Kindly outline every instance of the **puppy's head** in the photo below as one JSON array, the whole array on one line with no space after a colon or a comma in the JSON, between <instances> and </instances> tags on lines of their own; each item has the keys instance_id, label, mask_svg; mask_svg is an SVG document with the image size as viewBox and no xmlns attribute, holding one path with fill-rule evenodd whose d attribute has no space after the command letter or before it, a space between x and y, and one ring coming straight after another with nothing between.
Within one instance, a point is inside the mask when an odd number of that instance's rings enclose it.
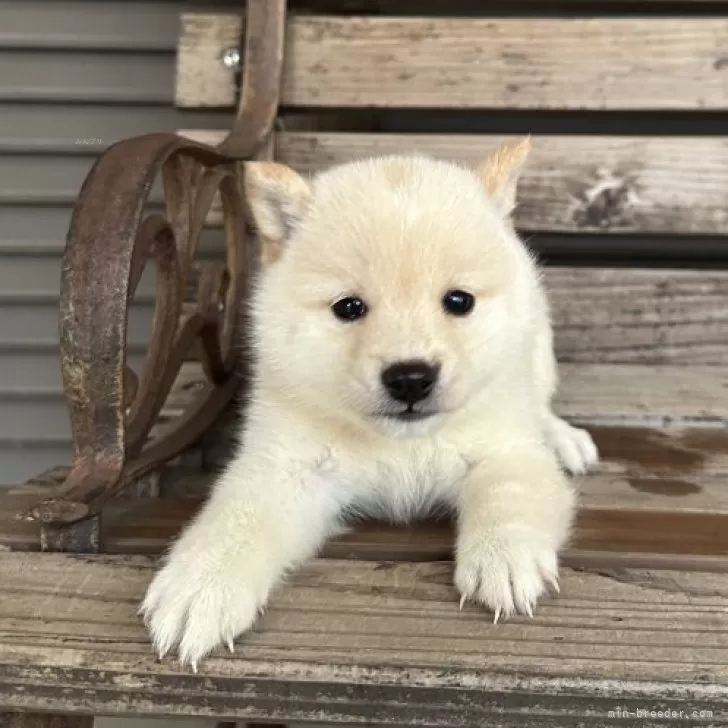
<instances>
[{"instance_id":1,"label":"puppy's head","mask_svg":"<svg viewBox=\"0 0 728 728\"><path fill-rule=\"evenodd\" d=\"M418 434L435 427L445 414L463 407L517 356L529 321L524 300L534 277L529 258L517 240L510 220L519 173L528 151L528 139L501 147L475 170L422 157L387 157L343 165L318 175L310 183L285 166L272 163L249 163L245 171L247 201L263 244L264 269L254 300L254 333L260 376L281 394L300 405L374 425L389 432Z\"/></svg>"}]
</instances>

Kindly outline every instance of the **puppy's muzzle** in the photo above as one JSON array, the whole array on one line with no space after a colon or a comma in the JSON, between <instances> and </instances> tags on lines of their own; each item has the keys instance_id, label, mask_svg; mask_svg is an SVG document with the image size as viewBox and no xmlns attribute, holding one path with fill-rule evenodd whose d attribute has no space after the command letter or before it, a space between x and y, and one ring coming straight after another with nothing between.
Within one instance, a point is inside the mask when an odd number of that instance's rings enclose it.
<instances>
[{"instance_id":1,"label":"puppy's muzzle","mask_svg":"<svg viewBox=\"0 0 728 728\"><path fill-rule=\"evenodd\" d=\"M440 367L423 361L405 361L393 364L384 369L381 374L382 383L389 396L396 401L404 403L409 407L427 398L432 392L437 382Z\"/></svg>"}]
</instances>

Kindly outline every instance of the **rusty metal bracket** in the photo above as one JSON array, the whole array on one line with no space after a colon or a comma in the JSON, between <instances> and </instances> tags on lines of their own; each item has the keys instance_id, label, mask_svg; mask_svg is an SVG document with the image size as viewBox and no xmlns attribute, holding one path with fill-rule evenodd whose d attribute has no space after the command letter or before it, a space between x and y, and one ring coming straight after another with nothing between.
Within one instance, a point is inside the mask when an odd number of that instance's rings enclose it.
<instances>
[{"instance_id":1,"label":"rusty metal bracket","mask_svg":"<svg viewBox=\"0 0 728 728\"><path fill-rule=\"evenodd\" d=\"M249 158L255 155L266 142L274 126L278 108L282 76L285 35L286 0L255 0L247 3L244 46L243 71L240 100L236 117L232 130L219 146L221 152L239 158Z\"/></svg>"},{"instance_id":2,"label":"rusty metal bracket","mask_svg":"<svg viewBox=\"0 0 728 728\"><path fill-rule=\"evenodd\" d=\"M49 550L100 550L100 512L109 499L201 438L236 392L239 382L238 314L247 291L249 274L258 254L248 235L240 161L252 159L268 140L277 112L282 65L286 0L249 0L247 7L243 88L239 111L231 133L217 149L170 134L143 135L114 144L97 161L84 182L73 212L63 263L59 329L64 393L70 417L74 451L72 466L59 494L36 505L20 517L38 521L45 527L41 546ZM138 375L127 365L127 319L133 295L148 263L154 263L157 276L156 299L151 338L142 370ZM194 346L200 352L207 383L168 433L150 438L150 432L181 367ZM207 215L217 194L222 201L226 246L226 262L195 264L195 254ZM166 214L143 215L156 179L163 181ZM195 303L185 302L185 291L193 277L196 281Z\"/></svg>"}]
</instances>

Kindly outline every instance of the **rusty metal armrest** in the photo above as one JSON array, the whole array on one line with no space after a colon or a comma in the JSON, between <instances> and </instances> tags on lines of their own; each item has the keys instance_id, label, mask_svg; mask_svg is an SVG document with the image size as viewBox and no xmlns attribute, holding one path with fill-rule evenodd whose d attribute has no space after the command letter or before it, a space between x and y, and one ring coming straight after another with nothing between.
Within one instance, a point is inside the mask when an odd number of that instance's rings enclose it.
<instances>
[{"instance_id":1,"label":"rusty metal armrest","mask_svg":"<svg viewBox=\"0 0 728 728\"><path fill-rule=\"evenodd\" d=\"M151 134L124 140L110 147L98 160L84 182L72 216L63 263L59 329L63 386L71 423L74 453L71 469L59 493L35 505L23 517L41 522L43 528L42 547L55 550L98 550L98 517L105 503L124 488L200 439L235 393L238 381L237 317L247 289L248 272L258 257L248 238L240 162L257 157L271 134L278 107L286 0L248 0L246 13L241 101L232 131L217 149L170 134ZM151 260L157 268L156 300L150 344L139 377L126 363L128 309L145 267ZM150 439L151 429L188 353L198 342L207 383L167 434ZM206 218L217 191L222 201L226 246L226 262L195 265L195 253ZM155 180L162 176L166 213L144 217L144 208ZM197 277L195 304L185 303L184 294L194 267Z\"/></svg>"}]
</instances>

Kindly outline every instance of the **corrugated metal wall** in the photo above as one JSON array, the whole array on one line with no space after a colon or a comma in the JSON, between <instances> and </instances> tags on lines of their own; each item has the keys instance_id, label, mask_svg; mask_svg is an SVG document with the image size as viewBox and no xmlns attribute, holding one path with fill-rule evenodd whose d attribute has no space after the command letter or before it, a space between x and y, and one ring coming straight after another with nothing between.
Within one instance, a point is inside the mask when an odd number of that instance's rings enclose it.
<instances>
[{"instance_id":1,"label":"corrugated metal wall","mask_svg":"<svg viewBox=\"0 0 728 728\"><path fill-rule=\"evenodd\" d=\"M228 114L179 112L173 108L175 54L179 14L186 0L0 0L0 463L0 484L16 483L50 466L66 462L70 452L68 424L61 396L57 336L57 310L61 256L74 199L97 153L116 140L141 133L182 128L227 128ZM147 285L132 316L130 341L137 350L143 349L153 304Z\"/></svg>"}]
</instances>

